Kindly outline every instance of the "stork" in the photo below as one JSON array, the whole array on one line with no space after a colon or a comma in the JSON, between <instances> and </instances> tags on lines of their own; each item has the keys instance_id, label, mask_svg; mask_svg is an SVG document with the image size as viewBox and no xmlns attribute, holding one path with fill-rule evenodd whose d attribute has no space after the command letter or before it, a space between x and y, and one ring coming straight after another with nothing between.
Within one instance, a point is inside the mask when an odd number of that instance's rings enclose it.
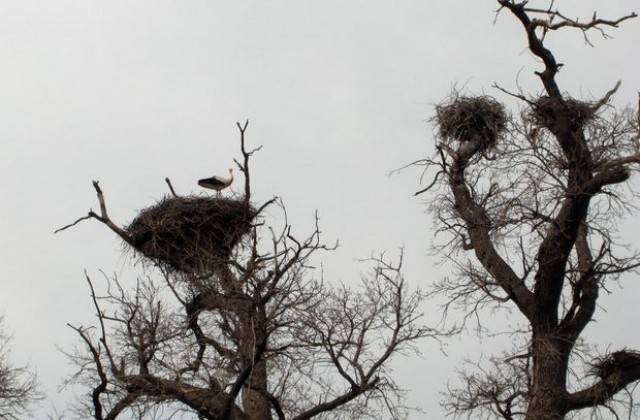
<instances>
[{"instance_id":1,"label":"stork","mask_svg":"<svg viewBox=\"0 0 640 420\"><path fill-rule=\"evenodd\" d=\"M229 168L229 177L219 176L213 176L209 178L199 179L198 183L201 187L217 191L217 195L219 196L221 191L231 185L233 181L233 168Z\"/></svg>"}]
</instances>

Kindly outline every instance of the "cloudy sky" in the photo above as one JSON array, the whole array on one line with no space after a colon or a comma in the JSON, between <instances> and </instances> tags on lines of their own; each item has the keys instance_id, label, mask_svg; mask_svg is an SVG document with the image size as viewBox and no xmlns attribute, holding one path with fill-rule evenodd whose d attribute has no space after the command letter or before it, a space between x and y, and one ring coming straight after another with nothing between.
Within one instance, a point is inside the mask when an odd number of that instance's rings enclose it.
<instances>
[{"instance_id":1,"label":"cloudy sky","mask_svg":"<svg viewBox=\"0 0 640 420\"><path fill-rule=\"evenodd\" d=\"M507 13L495 17L496 2L486 0L324 1L109 0L0 0L0 184L4 196L0 208L1 310L14 337L13 356L17 362L31 362L50 398L41 405L40 416L54 405L64 409L65 395L56 393L62 377L69 372L65 357L57 348L69 349L77 339L65 323L88 324L93 318L83 271L129 274L131 261L122 254L120 242L100 224L88 222L56 236L53 231L97 207L91 181L100 179L114 220L123 224L168 192L163 178L170 177L179 194L200 193L196 179L225 171L239 155L236 122L249 119L248 142L263 147L253 162L254 188L258 201L278 196L284 199L294 228L307 233L317 209L326 242L340 241L342 247L322 260L328 280L356 283L363 266L357 260L385 250L392 254L404 246L406 275L411 284L425 287L448 272L450 267L437 267L428 252L434 233L422 199L411 196L420 187L419 170L409 169L389 177L391 171L431 153L435 142L428 121L435 105L455 87L500 96L492 84L533 93L541 90L533 71L541 67L526 49L522 31ZM579 98L599 97L621 79L623 84L613 103L620 105L635 103L640 85L639 22L637 18L611 33L613 40L592 34L594 48L587 46L579 32L553 38L549 43L564 66L558 78L564 90ZM441 418L440 396L462 356L480 357L468 337L450 341L444 355L436 343L424 342L422 358L400 358L396 364L397 382L409 389L409 404L422 406L432 418ZM640 348L635 325L626 316L634 310L633 292L640 292L632 277L606 297L588 336L599 343ZM563 1L555 4L587 19L596 8L601 17L620 16L638 8L637 1ZM637 223L625 223L622 238L632 242L640 232ZM483 354L493 351L490 339L481 342Z\"/></svg>"}]
</instances>

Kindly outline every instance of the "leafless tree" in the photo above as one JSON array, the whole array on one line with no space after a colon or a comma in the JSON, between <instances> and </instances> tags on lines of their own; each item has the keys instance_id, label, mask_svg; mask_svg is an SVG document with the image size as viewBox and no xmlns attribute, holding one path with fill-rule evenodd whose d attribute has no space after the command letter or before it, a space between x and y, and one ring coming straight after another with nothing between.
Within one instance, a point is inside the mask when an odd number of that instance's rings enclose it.
<instances>
[{"instance_id":1,"label":"leafless tree","mask_svg":"<svg viewBox=\"0 0 640 420\"><path fill-rule=\"evenodd\" d=\"M624 349L594 355L580 338L595 314L600 291L625 273L634 272L640 263L639 255L615 243L616 222L626 211L633 210L637 192L629 179L640 163L638 110L613 108L609 103L621 82L597 100L580 100L570 96L558 84L557 76L561 65L546 43L557 31L581 30L587 43L592 32L608 37L606 30L636 16L635 12L614 20L601 19L594 13L587 21L574 20L556 9L553 0L538 8L533 1L497 0L499 13L514 17L522 26L529 51L538 59L542 69L536 72L544 91L531 95L499 89L521 102L521 111L512 116L494 97L456 93L436 107L437 148L433 157L417 163L424 164L432 182L416 194L430 192L430 205L439 229L448 239L439 244L439 251L454 264L458 272L437 284L436 291L448 297L447 310L462 309L466 321L483 318L482 308L506 308L521 315L513 333L515 347L492 359L492 366L476 366L471 372L463 369L462 386L452 388L444 406L457 417L474 416L513 419L563 419L589 408L594 416L617 417L623 408L633 410L630 392L640 378L640 352ZM578 368L580 359L586 368Z\"/></svg>"},{"instance_id":2,"label":"leafless tree","mask_svg":"<svg viewBox=\"0 0 640 420\"><path fill-rule=\"evenodd\" d=\"M98 283L87 276L97 315L97 326L72 326L83 342L70 356L80 369L68 382L86 384L91 391L76 415L103 420L129 416L151 418L179 417L234 420L376 418L403 418L402 392L389 373L388 365L393 357L406 351L416 351L416 341L425 337L438 337L439 333L422 325L419 307L423 294L409 289L401 273L402 257L393 264L382 255L371 260L372 271L363 277L361 289L332 284L315 275L312 265L317 252L334 249L321 243L318 224L303 240L294 236L280 200L273 199L256 209L252 205L249 160L256 150L245 149L245 125L239 125L243 160L236 163L245 180L243 194L226 197L180 196L176 193L144 211L128 226L122 228L110 219L101 187L94 181L101 212L92 212L62 230L82 220L95 219L112 229L147 266L147 275L128 288L121 279L105 277L104 292L97 291ZM268 227L262 213L267 206L279 206L285 218L281 228Z\"/></svg>"},{"instance_id":3,"label":"leafless tree","mask_svg":"<svg viewBox=\"0 0 640 420\"><path fill-rule=\"evenodd\" d=\"M15 366L9 358L9 349L10 337L4 327L4 319L0 315L0 419L17 419L20 415L30 414L29 406L43 397L38 389L37 381L34 373L30 371L28 367L24 366Z\"/></svg>"}]
</instances>

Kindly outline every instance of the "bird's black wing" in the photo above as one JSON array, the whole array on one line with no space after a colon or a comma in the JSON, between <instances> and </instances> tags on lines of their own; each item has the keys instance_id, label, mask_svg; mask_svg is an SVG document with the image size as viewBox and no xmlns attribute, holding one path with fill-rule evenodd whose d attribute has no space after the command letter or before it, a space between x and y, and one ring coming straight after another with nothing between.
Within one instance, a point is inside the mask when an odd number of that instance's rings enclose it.
<instances>
[{"instance_id":1,"label":"bird's black wing","mask_svg":"<svg viewBox=\"0 0 640 420\"><path fill-rule=\"evenodd\" d=\"M205 188L214 188L212 189L218 188L224 186L224 183L217 178L215 177L209 177L211 178L206 178L198 180L198 185L199 185Z\"/></svg>"}]
</instances>

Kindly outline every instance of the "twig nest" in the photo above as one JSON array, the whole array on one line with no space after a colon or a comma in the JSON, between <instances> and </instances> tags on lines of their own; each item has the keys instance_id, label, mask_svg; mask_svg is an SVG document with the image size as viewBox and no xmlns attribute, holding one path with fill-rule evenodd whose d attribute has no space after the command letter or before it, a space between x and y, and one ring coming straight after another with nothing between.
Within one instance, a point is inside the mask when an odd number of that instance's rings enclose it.
<instances>
[{"instance_id":1,"label":"twig nest","mask_svg":"<svg viewBox=\"0 0 640 420\"><path fill-rule=\"evenodd\" d=\"M620 350L612 353L596 361L592 366L592 372L601 379L605 379L615 375L621 375L640 365L640 352L625 350Z\"/></svg>"},{"instance_id":2,"label":"twig nest","mask_svg":"<svg viewBox=\"0 0 640 420\"><path fill-rule=\"evenodd\" d=\"M480 149L485 149L495 144L506 128L507 118L503 105L493 98L488 96L481 96L465 97L456 95L437 106L435 121L439 129L439 133L442 138L448 140L455 140L461 142L480 141L483 147Z\"/></svg>"},{"instance_id":3,"label":"twig nest","mask_svg":"<svg viewBox=\"0 0 640 420\"><path fill-rule=\"evenodd\" d=\"M234 247L251 228L252 219L256 216L256 210L246 204L245 199L235 199L211 197L167 197L156 204L141 211L126 229L134 249L146 257L168 268L185 272L198 272L209 269L222 259L228 259Z\"/></svg>"},{"instance_id":4,"label":"twig nest","mask_svg":"<svg viewBox=\"0 0 640 420\"><path fill-rule=\"evenodd\" d=\"M594 118L595 114L596 108L592 103L579 101L571 98L565 98L561 101L555 98L544 96L538 99L532 107L531 114L534 122L541 126L553 131L558 122L558 117L564 114L568 115L570 127L573 130L582 128L586 123Z\"/></svg>"}]
</instances>

